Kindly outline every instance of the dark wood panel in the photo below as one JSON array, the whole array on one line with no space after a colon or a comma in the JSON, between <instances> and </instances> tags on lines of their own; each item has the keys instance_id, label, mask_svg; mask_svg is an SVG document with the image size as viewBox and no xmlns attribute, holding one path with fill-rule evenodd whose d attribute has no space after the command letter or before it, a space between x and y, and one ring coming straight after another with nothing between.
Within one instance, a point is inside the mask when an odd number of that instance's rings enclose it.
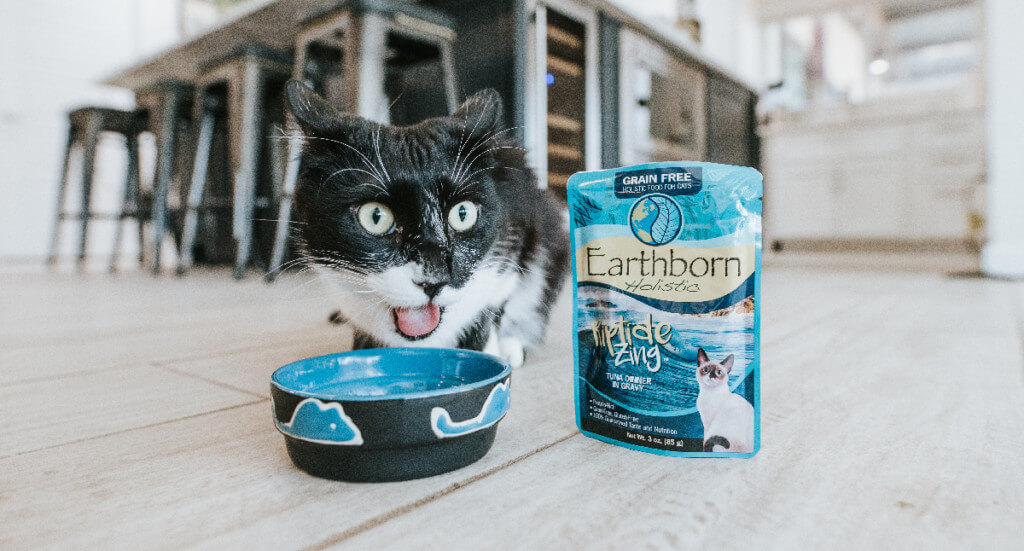
<instances>
[{"instance_id":1,"label":"dark wood panel","mask_svg":"<svg viewBox=\"0 0 1024 551\"><path fill-rule=\"evenodd\" d=\"M756 100L756 95L728 81L709 74L707 86L707 161L755 167L759 167L759 155L754 108Z\"/></svg>"},{"instance_id":2,"label":"dark wood panel","mask_svg":"<svg viewBox=\"0 0 1024 551\"><path fill-rule=\"evenodd\" d=\"M495 88L505 101L505 124L512 125L516 119L513 112L522 110L515 100L516 93L515 74L516 24L513 10L516 0L496 0L485 2L458 0L428 0L420 4L439 10L454 21L458 37L453 46L457 79L458 95L460 100L484 88Z\"/></svg>"}]
</instances>

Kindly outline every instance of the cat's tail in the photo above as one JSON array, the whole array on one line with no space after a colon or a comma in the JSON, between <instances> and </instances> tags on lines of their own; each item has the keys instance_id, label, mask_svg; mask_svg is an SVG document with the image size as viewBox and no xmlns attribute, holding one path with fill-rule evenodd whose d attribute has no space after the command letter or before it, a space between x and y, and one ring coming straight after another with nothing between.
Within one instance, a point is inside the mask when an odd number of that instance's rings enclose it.
<instances>
[{"instance_id":1,"label":"cat's tail","mask_svg":"<svg viewBox=\"0 0 1024 551\"><path fill-rule=\"evenodd\" d=\"M730 442L725 437L716 435L717 436L712 436L704 441L703 452L713 452L716 445L723 446L727 451L730 446Z\"/></svg>"}]
</instances>

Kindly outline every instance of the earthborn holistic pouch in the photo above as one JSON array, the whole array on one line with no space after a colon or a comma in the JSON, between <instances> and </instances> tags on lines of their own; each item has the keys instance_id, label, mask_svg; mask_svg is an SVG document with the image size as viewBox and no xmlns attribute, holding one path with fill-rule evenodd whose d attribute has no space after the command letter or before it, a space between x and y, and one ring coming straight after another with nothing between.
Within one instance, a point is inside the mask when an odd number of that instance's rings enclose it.
<instances>
[{"instance_id":1,"label":"earthborn holistic pouch","mask_svg":"<svg viewBox=\"0 0 1024 551\"><path fill-rule=\"evenodd\" d=\"M752 168L694 162L669 162L574 174L568 182L574 287L574 352L577 425L584 434L611 443L660 454L682 456L752 456L760 447L760 410L759 387L761 219L762 176Z\"/></svg>"}]
</instances>

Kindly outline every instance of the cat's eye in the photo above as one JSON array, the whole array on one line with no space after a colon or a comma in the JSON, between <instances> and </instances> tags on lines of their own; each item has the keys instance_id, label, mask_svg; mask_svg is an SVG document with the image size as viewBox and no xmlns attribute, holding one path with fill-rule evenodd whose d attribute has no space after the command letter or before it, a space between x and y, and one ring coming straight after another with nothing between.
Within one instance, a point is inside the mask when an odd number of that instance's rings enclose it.
<instances>
[{"instance_id":1,"label":"cat's eye","mask_svg":"<svg viewBox=\"0 0 1024 551\"><path fill-rule=\"evenodd\" d=\"M454 206L449 212L448 219L449 225L455 230L460 232L468 230L476 223L478 216L478 208L476 204L470 201L462 201Z\"/></svg>"},{"instance_id":2,"label":"cat's eye","mask_svg":"<svg viewBox=\"0 0 1024 551\"><path fill-rule=\"evenodd\" d=\"M368 202L359 207L357 217L360 223L366 231L373 235L383 235L388 233L394 228L395 222L393 212L385 205L378 202Z\"/></svg>"}]
</instances>

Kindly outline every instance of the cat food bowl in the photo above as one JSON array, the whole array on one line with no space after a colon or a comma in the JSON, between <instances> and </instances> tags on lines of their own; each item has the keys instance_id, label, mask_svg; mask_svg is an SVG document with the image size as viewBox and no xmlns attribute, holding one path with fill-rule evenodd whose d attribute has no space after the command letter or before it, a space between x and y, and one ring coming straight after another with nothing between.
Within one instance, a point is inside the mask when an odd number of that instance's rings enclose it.
<instances>
[{"instance_id":1,"label":"cat food bowl","mask_svg":"<svg viewBox=\"0 0 1024 551\"><path fill-rule=\"evenodd\" d=\"M277 370L270 379L276 427L284 434L288 453L296 467L318 477L357 482L406 480L440 474L471 464L485 455L493 443L498 423L510 407L510 366L493 355L464 350L417 348L365 349L296 361Z\"/></svg>"}]
</instances>

